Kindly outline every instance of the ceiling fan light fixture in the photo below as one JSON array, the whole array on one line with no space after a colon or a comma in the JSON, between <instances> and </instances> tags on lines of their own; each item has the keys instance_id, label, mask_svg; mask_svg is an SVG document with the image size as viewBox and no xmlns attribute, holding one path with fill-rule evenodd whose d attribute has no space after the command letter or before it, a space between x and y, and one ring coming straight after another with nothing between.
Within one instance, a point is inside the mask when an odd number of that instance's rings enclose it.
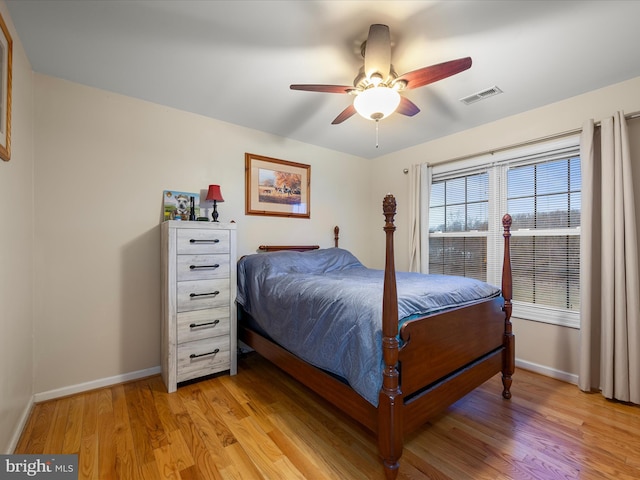
<instances>
[{"instance_id":1,"label":"ceiling fan light fixture","mask_svg":"<svg viewBox=\"0 0 640 480\"><path fill-rule=\"evenodd\" d=\"M401 98L399 94L396 90L383 86L370 88L365 90L356 96L353 105L357 112L366 119L378 121L392 114L397 108L400 102Z\"/></svg>"}]
</instances>

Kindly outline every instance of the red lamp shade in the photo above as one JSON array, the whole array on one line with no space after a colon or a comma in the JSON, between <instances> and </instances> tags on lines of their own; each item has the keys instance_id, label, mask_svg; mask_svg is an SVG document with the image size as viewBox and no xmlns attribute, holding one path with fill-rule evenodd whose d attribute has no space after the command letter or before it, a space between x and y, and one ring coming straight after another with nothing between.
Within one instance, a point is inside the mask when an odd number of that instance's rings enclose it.
<instances>
[{"instance_id":1,"label":"red lamp shade","mask_svg":"<svg viewBox=\"0 0 640 480\"><path fill-rule=\"evenodd\" d=\"M221 185L209 185L208 192L206 197L206 201L207 200L211 201L224 202L224 200L221 193L220 186Z\"/></svg>"}]
</instances>

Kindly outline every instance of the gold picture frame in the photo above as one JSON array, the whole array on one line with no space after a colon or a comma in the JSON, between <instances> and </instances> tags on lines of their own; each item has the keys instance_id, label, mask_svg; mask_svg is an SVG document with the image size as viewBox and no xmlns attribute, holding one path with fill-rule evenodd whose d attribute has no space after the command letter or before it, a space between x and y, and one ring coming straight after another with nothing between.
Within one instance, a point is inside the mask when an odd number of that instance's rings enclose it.
<instances>
[{"instance_id":1,"label":"gold picture frame","mask_svg":"<svg viewBox=\"0 0 640 480\"><path fill-rule=\"evenodd\" d=\"M299 218L310 218L310 180L311 166L249 153L245 153L245 214L250 215L260 215Z\"/></svg>"},{"instance_id":2,"label":"gold picture frame","mask_svg":"<svg viewBox=\"0 0 640 480\"><path fill-rule=\"evenodd\" d=\"M0 36L0 157L5 161L9 161L11 157L11 120L12 88L12 48L13 44L11 36L3 18L0 13L0 30L3 32Z\"/></svg>"}]
</instances>

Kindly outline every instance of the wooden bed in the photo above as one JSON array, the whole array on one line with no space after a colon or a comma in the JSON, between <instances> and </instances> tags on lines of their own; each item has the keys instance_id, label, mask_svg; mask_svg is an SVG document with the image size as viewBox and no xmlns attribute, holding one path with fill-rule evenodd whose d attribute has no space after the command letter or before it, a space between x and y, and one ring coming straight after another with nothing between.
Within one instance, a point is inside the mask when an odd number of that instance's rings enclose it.
<instances>
[{"instance_id":1,"label":"wooden bed","mask_svg":"<svg viewBox=\"0 0 640 480\"><path fill-rule=\"evenodd\" d=\"M508 214L503 217L504 254L502 276L502 296L405 322L400 331L401 344L398 339L398 305L394 259L394 242L396 202L392 195L387 195L383 202L383 212L385 217L386 253L382 315L382 353L384 364L382 385L377 409L347 385L329 374L305 362L240 321L239 339L369 429L377 436L379 449L387 480L396 478L403 447L403 437L423 425L435 415L498 373L502 374L503 398L511 398L510 388L515 367L515 341L510 320L511 312L512 279L509 247L511 218ZM318 246L261 246L266 251L291 249L300 251L318 248ZM337 247L338 231L336 226L335 241Z\"/></svg>"}]
</instances>

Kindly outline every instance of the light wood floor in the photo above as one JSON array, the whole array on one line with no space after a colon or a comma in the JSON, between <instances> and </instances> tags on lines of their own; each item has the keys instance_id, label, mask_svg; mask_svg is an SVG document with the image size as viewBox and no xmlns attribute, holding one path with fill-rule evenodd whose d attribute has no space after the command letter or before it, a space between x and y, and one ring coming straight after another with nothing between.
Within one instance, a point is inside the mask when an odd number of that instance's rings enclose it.
<instances>
[{"instance_id":1,"label":"light wood floor","mask_svg":"<svg viewBox=\"0 0 640 480\"><path fill-rule=\"evenodd\" d=\"M15 453L79 453L79 479L315 479L366 480L383 478L374 438L354 422L254 353L239 361L239 375L232 377L226 375L181 387L176 394L167 394L159 376L36 404ZM515 479L640 479L640 407L606 401L598 394L584 394L574 386L518 369L514 377L511 401L502 400L499 376L491 379L406 440L399 479Z\"/></svg>"}]
</instances>

